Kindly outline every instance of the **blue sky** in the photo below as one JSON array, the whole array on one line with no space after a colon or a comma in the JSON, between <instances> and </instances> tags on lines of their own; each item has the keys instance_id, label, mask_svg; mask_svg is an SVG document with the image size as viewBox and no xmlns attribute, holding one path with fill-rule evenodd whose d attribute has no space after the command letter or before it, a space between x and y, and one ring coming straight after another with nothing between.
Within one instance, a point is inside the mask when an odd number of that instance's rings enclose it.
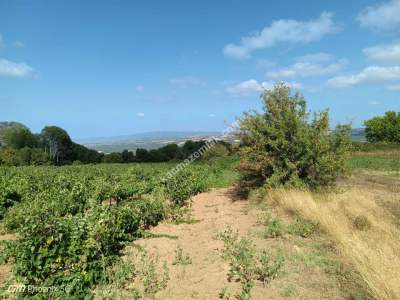
<instances>
[{"instance_id":1,"label":"blue sky","mask_svg":"<svg viewBox=\"0 0 400 300\"><path fill-rule=\"evenodd\" d=\"M75 138L119 135L158 130L187 130L220 131L244 111L260 108L259 92L278 81L284 81L305 95L311 110L330 109L332 124L351 121L355 127L360 126L365 119L389 110L400 110L400 0L380 1L373 0L329 1L312 0L296 2L290 0L272 1L81 1L16 1L0 0L0 120L22 122L38 133L44 125L57 125L63 127Z\"/></svg>"}]
</instances>

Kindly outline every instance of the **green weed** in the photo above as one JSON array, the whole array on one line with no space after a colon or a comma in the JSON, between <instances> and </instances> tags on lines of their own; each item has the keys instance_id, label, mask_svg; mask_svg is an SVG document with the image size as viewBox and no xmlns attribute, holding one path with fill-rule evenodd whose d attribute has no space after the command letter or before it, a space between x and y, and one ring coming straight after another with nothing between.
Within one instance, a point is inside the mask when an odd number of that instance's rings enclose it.
<instances>
[{"instance_id":1,"label":"green weed","mask_svg":"<svg viewBox=\"0 0 400 300\"><path fill-rule=\"evenodd\" d=\"M228 281L237 281L241 283L241 291L239 294L235 295L236 299L242 300L251 299L251 291L255 284L255 280L261 281L264 285L266 284L276 277L283 265L284 259L282 255L278 255L274 257L266 251L259 252L251 240L243 237L240 237L238 233L229 228L219 235L220 239L224 242L224 248L222 251L222 256L225 260L229 261L230 267L228 274Z\"/></svg>"},{"instance_id":2,"label":"green weed","mask_svg":"<svg viewBox=\"0 0 400 300\"><path fill-rule=\"evenodd\" d=\"M188 265L192 263L192 259L190 258L189 254L183 252L183 248L182 247L178 245L178 246L175 250L175 256L174 260L172 264L175 265L184 265L182 266Z\"/></svg>"}]
</instances>

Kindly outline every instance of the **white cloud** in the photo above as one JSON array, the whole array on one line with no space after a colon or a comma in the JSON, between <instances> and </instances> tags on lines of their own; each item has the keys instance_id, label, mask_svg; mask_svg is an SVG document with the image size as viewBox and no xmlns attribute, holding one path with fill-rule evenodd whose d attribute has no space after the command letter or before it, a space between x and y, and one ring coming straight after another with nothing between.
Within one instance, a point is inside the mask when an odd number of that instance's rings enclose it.
<instances>
[{"instance_id":1,"label":"white cloud","mask_svg":"<svg viewBox=\"0 0 400 300\"><path fill-rule=\"evenodd\" d=\"M142 112L139 112L135 114L137 115L135 116L139 117L143 117L146 115Z\"/></svg>"},{"instance_id":2,"label":"white cloud","mask_svg":"<svg viewBox=\"0 0 400 300\"><path fill-rule=\"evenodd\" d=\"M15 41L13 45L18 48L23 48L25 46L24 43L23 43L20 41Z\"/></svg>"},{"instance_id":3,"label":"white cloud","mask_svg":"<svg viewBox=\"0 0 400 300\"><path fill-rule=\"evenodd\" d=\"M289 19L283 19L272 22L270 26L264 28L259 32L253 35L244 37L241 40L240 44L229 44L224 47L223 51L225 55L239 59L249 58L254 50L271 47L280 42L297 43L307 43L321 39L324 35L336 33L340 30L338 26L335 25L332 19L333 14L329 12L323 12L318 19L307 21L300 21Z\"/></svg>"},{"instance_id":4,"label":"white cloud","mask_svg":"<svg viewBox=\"0 0 400 300\"><path fill-rule=\"evenodd\" d=\"M143 92L144 90L144 86L140 85L137 85L135 88L137 92Z\"/></svg>"},{"instance_id":5,"label":"white cloud","mask_svg":"<svg viewBox=\"0 0 400 300\"><path fill-rule=\"evenodd\" d=\"M314 53L305 55L297 58L297 61L302 62L322 63L329 62L334 60L334 56L330 54L321 52L317 53Z\"/></svg>"},{"instance_id":6,"label":"white cloud","mask_svg":"<svg viewBox=\"0 0 400 300\"><path fill-rule=\"evenodd\" d=\"M33 77L35 76L35 72L33 68L28 65L24 63L17 63L4 59L0 59L0 76L16 77L21 78Z\"/></svg>"},{"instance_id":7,"label":"white cloud","mask_svg":"<svg viewBox=\"0 0 400 300\"><path fill-rule=\"evenodd\" d=\"M181 88L187 88L192 86L203 85L204 85L204 82L197 78L193 77L181 77L179 78L174 78L169 80L170 84L174 85Z\"/></svg>"},{"instance_id":8,"label":"white cloud","mask_svg":"<svg viewBox=\"0 0 400 300\"><path fill-rule=\"evenodd\" d=\"M344 76L339 76L329 79L327 82L328 85L334 87L345 87L359 85L363 84L378 83L397 80L400 80L400 66L384 67L374 66L367 67L357 74L350 75Z\"/></svg>"},{"instance_id":9,"label":"white cloud","mask_svg":"<svg viewBox=\"0 0 400 300\"><path fill-rule=\"evenodd\" d=\"M270 81L265 81L260 83L256 80L255 79L251 79L239 83L235 85L231 86L226 89L228 93L236 95L242 95L259 92L260 93L265 90L267 90L273 88L274 84L274 82ZM285 82L285 83L294 89L298 89L301 88L301 84L296 82Z\"/></svg>"},{"instance_id":10,"label":"white cloud","mask_svg":"<svg viewBox=\"0 0 400 300\"><path fill-rule=\"evenodd\" d=\"M372 105L378 105L381 103L377 101L371 101L367 104Z\"/></svg>"},{"instance_id":11,"label":"white cloud","mask_svg":"<svg viewBox=\"0 0 400 300\"><path fill-rule=\"evenodd\" d=\"M214 118L216 115L212 113L208 115L210 118Z\"/></svg>"},{"instance_id":12,"label":"white cloud","mask_svg":"<svg viewBox=\"0 0 400 300\"><path fill-rule=\"evenodd\" d=\"M270 60L264 59L257 59L256 62L257 67L258 67L264 70L267 69L272 68L277 66L276 62Z\"/></svg>"},{"instance_id":13,"label":"white cloud","mask_svg":"<svg viewBox=\"0 0 400 300\"><path fill-rule=\"evenodd\" d=\"M301 83L295 82L283 82L288 85L289 85L290 88L297 90L302 88L302 87Z\"/></svg>"},{"instance_id":14,"label":"white cloud","mask_svg":"<svg viewBox=\"0 0 400 300\"><path fill-rule=\"evenodd\" d=\"M257 92L262 92L263 90L264 84L265 86L269 83L262 83L260 84L257 80L253 79L251 79L239 83L235 85L231 86L227 88L227 92L231 93L232 94L245 94Z\"/></svg>"},{"instance_id":15,"label":"white cloud","mask_svg":"<svg viewBox=\"0 0 400 300\"><path fill-rule=\"evenodd\" d=\"M386 88L390 91L400 91L400 84L396 84L394 85L390 85Z\"/></svg>"},{"instance_id":16,"label":"white cloud","mask_svg":"<svg viewBox=\"0 0 400 300\"><path fill-rule=\"evenodd\" d=\"M375 46L363 49L364 54L369 58L371 59L383 61L388 62L396 62L394 63L400 62L400 42L395 42L397 43L385 44L377 45Z\"/></svg>"},{"instance_id":17,"label":"white cloud","mask_svg":"<svg viewBox=\"0 0 400 300\"><path fill-rule=\"evenodd\" d=\"M327 75L336 73L342 70L348 63L348 61L344 59L340 59L336 61L332 61L335 59L332 55L324 53L317 53L315 54L311 54L300 57L296 60L297 62L291 65L275 70L267 72L266 76L273 79L291 78L300 77L306 77Z\"/></svg>"},{"instance_id":18,"label":"white cloud","mask_svg":"<svg viewBox=\"0 0 400 300\"><path fill-rule=\"evenodd\" d=\"M362 27L381 30L393 29L400 26L400 0L391 0L389 1L385 1L378 5L366 7L358 16L357 19Z\"/></svg>"}]
</instances>

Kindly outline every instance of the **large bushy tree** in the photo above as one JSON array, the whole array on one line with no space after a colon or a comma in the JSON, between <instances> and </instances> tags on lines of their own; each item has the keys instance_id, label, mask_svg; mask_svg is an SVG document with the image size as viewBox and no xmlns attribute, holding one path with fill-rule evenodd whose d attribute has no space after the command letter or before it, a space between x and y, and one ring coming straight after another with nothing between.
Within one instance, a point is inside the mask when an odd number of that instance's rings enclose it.
<instances>
[{"instance_id":1,"label":"large bushy tree","mask_svg":"<svg viewBox=\"0 0 400 300\"><path fill-rule=\"evenodd\" d=\"M365 128L366 137L367 141L372 142L379 142L400 143L400 112L389 111L383 116L378 116L368 120L364 122Z\"/></svg>"},{"instance_id":2,"label":"large bushy tree","mask_svg":"<svg viewBox=\"0 0 400 300\"><path fill-rule=\"evenodd\" d=\"M71 160L72 156L72 141L69 136L67 132L63 129L59 127L55 126L47 126L42 129L41 134L45 148L48 153L51 160L57 164L64 163Z\"/></svg>"},{"instance_id":3,"label":"large bushy tree","mask_svg":"<svg viewBox=\"0 0 400 300\"><path fill-rule=\"evenodd\" d=\"M242 142L241 153L242 158L239 167L241 175L240 186L244 192L248 191L251 187L263 185L272 186L286 185L297 186L307 186L313 188L329 185L335 182L336 178L345 172L346 155L350 146L350 126L339 126L332 133L329 128L329 117L327 111L316 113L310 118L304 97L297 93L293 95L290 88L283 84L277 84L272 90L266 91L262 94L263 112L246 113L243 118L239 120L240 127L239 134Z\"/></svg>"},{"instance_id":4,"label":"large bushy tree","mask_svg":"<svg viewBox=\"0 0 400 300\"><path fill-rule=\"evenodd\" d=\"M20 126L17 127L10 127L6 129L4 133L3 140L6 145L15 149L20 149L25 147L29 147L32 148L37 147L39 143L39 139L38 136L34 135L28 128Z\"/></svg>"}]
</instances>

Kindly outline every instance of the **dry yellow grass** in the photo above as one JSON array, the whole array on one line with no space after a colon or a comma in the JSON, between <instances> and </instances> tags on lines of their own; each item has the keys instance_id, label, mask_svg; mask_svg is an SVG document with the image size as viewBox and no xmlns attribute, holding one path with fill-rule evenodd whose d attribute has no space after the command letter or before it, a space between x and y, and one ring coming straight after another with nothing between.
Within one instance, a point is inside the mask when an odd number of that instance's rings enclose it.
<instances>
[{"instance_id":1,"label":"dry yellow grass","mask_svg":"<svg viewBox=\"0 0 400 300\"><path fill-rule=\"evenodd\" d=\"M284 210L293 212L314 223L318 224L337 244L343 255L347 257L369 287L373 297L379 299L400 299L400 229L393 221L393 217L381 206L376 203L376 193L361 188L353 187L346 191L321 195L304 191L286 190L271 191L268 198ZM357 216L365 216L371 225L369 229L361 230L355 227L354 222Z\"/></svg>"}]
</instances>

